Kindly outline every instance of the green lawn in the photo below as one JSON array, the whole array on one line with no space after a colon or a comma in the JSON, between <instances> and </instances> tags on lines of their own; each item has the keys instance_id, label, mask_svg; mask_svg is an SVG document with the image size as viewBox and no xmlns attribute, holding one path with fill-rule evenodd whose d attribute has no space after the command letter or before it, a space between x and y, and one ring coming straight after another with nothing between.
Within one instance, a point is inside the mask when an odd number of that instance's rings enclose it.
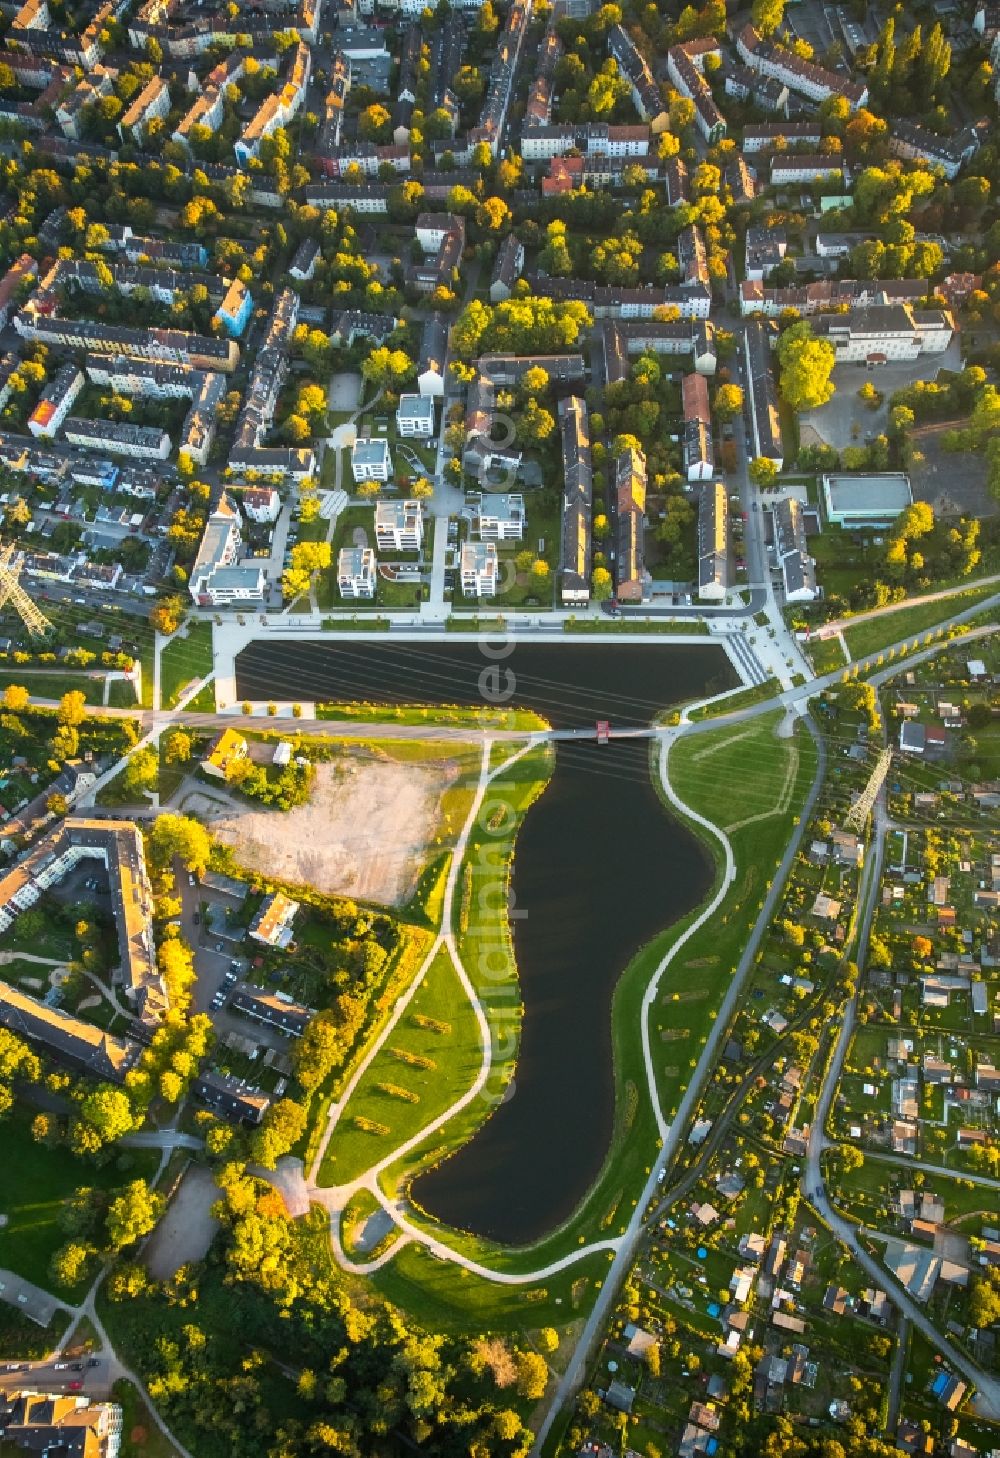
<instances>
[{"instance_id":1,"label":"green lawn","mask_svg":"<svg viewBox=\"0 0 1000 1458\"><path fill-rule=\"evenodd\" d=\"M407 1013L357 1090L361 1115L391 1129L392 1136L345 1129L343 1166L356 1172L392 1153L393 1146L411 1137L459 1096L478 1074L481 1058L480 1033L470 1005L464 1004L458 980L448 960L439 959L428 974L431 983L417 995L425 1000L427 1014L451 1025L446 1035L421 1030ZM500 984L517 983L517 974L506 918L506 884L518 829L528 808L547 783L552 767L552 750L543 746L532 750L500 777L506 802L513 812L500 835L481 815L473 831L456 888L455 918L459 953L474 987L481 966L492 972L479 990L492 993ZM485 1096L459 1112L449 1124L416 1147L386 1178L391 1182L434 1161L467 1141L491 1106ZM494 1059L487 1092L501 1096L517 1060L508 1050L518 1042L520 999L500 996L486 1010L493 1040ZM433 1071L410 1068L387 1050L394 1047L430 1058L438 1065ZM420 1094L421 1105L412 1105L376 1089L379 1082L410 1088ZM507 946L507 974L497 982L497 946ZM343 1179L332 1165L335 1139L322 1166L324 1178ZM469 909L473 898L489 915L477 915L470 926ZM501 760L513 752L513 747L495 751ZM480 956L485 946L490 956Z\"/></svg>"},{"instance_id":2,"label":"green lawn","mask_svg":"<svg viewBox=\"0 0 1000 1458\"><path fill-rule=\"evenodd\" d=\"M88 672L58 671L51 672L36 670L15 669L11 671L6 670L0 673L0 691L12 684L25 687L32 697L59 700L66 692L83 691L87 704L103 705L103 678L93 678ZM132 693L131 702L136 702Z\"/></svg>"},{"instance_id":3,"label":"green lawn","mask_svg":"<svg viewBox=\"0 0 1000 1458\"><path fill-rule=\"evenodd\" d=\"M695 1062L745 946L746 940L808 791L816 766L816 747L807 730L797 725L793 740L776 739L774 731L783 716L777 713L759 719L680 739L671 750L668 768L673 786L684 802L728 832L736 865L735 881L716 916L693 936L661 982L662 995L653 1012L652 1045L658 1054L657 1075L664 1112L676 1107L688 1083L691 1063ZM693 916L666 937L668 945ZM710 846L718 862L719 846L713 841Z\"/></svg>"},{"instance_id":4,"label":"green lawn","mask_svg":"<svg viewBox=\"0 0 1000 1458\"><path fill-rule=\"evenodd\" d=\"M408 1007L365 1074L345 1110L320 1169L323 1183L347 1183L390 1154L394 1148L414 1136L465 1092L480 1069L481 1047L477 1021L446 950L440 951ZM373 1132L357 1126L360 1118L386 1132ZM420 1060L420 1067L405 1062L398 1053ZM417 1100L409 1103L404 1094Z\"/></svg>"},{"instance_id":5,"label":"green lawn","mask_svg":"<svg viewBox=\"0 0 1000 1458\"><path fill-rule=\"evenodd\" d=\"M19 919L0 938L0 946L5 950L20 951L68 962L74 955L76 950L72 936L62 921L49 916L39 930L26 931ZM42 966L36 975L44 976L47 970Z\"/></svg>"},{"instance_id":6,"label":"green lawn","mask_svg":"<svg viewBox=\"0 0 1000 1458\"><path fill-rule=\"evenodd\" d=\"M780 686L776 679L768 679L765 683L744 688L703 707L692 710L689 717L693 721L723 716L734 711L752 706L780 694Z\"/></svg>"},{"instance_id":7,"label":"green lawn","mask_svg":"<svg viewBox=\"0 0 1000 1458\"><path fill-rule=\"evenodd\" d=\"M50 1257L68 1239L57 1223L61 1204L80 1186L90 1186L100 1190L114 1189L137 1177L151 1175L158 1163L158 1151L126 1151L103 1166L75 1157L64 1148L49 1149L35 1142L30 1132L31 1113L18 1109L0 1125L5 1175L0 1196L0 1212L9 1217L0 1231L0 1264L47 1289L52 1289L49 1273ZM67 1300L78 1300L83 1291L63 1292Z\"/></svg>"},{"instance_id":8,"label":"green lawn","mask_svg":"<svg viewBox=\"0 0 1000 1458\"><path fill-rule=\"evenodd\" d=\"M183 690L192 680L201 678L211 672L213 664L212 643L213 626L210 622L201 621L188 624L186 636L175 636L163 650L161 657L161 676L160 681L161 707L170 708L177 703Z\"/></svg>"},{"instance_id":9,"label":"green lawn","mask_svg":"<svg viewBox=\"0 0 1000 1458\"><path fill-rule=\"evenodd\" d=\"M934 602L916 602L911 606L884 613L876 617L844 628L844 636L853 659L862 658L887 646L931 629L946 621L956 613L968 609L985 598L995 595L997 590L995 585L968 588Z\"/></svg>"},{"instance_id":10,"label":"green lawn","mask_svg":"<svg viewBox=\"0 0 1000 1458\"><path fill-rule=\"evenodd\" d=\"M606 1252L585 1257L566 1270L542 1282L519 1285L497 1284L433 1257L421 1246L410 1244L368 1280L387 1298L416 1317L427 1329L465 1334L491 1330L522 1332L546 1325L563 1326L589 1311L610 1263Z\"/></svg>"},{"instance_id":11,"label":"green lawn","mask_svg":"<svg viewBox=\"0 0 1000 1458\"><path fill-rule=\"evenodd\" d=\"M549 727L541 717L532 711L520 709L502 709L462 706L385 705L361 703L338 704L320 703L316 708L317 719L379 725L419 725L470 726L477 729L509 730L522 729L527 732Z\"/></svg>"},{"instance_id":12,"label":"green lawn","mask_svg":"<svg viewBox=\"0 0 1000 1458\"><path fill-rule=\"evenodd\" d=\"M811 660L816 674L820 676L840 670L846 666L846 661L839 637L832 637L824 639L814 636L806 647L806 652Z\"/></svg>"},{"instance_id":13,"label":"green lawn","mask_svg":"<svg viewBox=\"0 0 1000 1458\"><path fill-rule=\"evenodd\" d=\"M563 632L575 634L606 634L617 636L659 634L666 635L709 636L710 631L708 624L697 620L624 618L600 620L594 619L578 619L571 617L564 621Z\"/></svg>"},{"instance_id":14,"label":"green lawn","mask_svg":"<svg viewBox=\"0 0 1000 1458\"><path fill-rule=\"evenodd\" d=\"M124 1378L114 1384L111 1396L123 1409L123 1416L120 1458L176 1458L176 1449L163 1435L152 1419L146 1402L133 1384Z\"/></svg>"}]
</instances>

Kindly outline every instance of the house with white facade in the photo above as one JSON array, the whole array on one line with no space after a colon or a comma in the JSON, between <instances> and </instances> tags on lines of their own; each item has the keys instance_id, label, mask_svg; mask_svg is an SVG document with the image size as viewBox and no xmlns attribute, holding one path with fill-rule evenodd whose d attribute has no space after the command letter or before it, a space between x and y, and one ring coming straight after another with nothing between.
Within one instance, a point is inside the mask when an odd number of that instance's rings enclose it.
<instances>
[{"instance_id":1,"label":"house with white facade","mask_svg":"<svg viewBox=\"0 0 1000 1458\"><path fill-rule=\"evenodd\" d=\"M258 524L271 524L276 521L281 509L281 499L276 489L271 486L255 486L239 489L236 497L247 519Z\"/></svg>"},{"instance_id":2,"label":"house with white facade","mask_svg":"<svg viewBox=\"0 0 1000 1458\"><path fill-rule=\"evenodd\" d=\"M376 562L374 550L369 547L343 547L338 554L337 567L338 590L343 598L371 600L375 594L375 584Z\"/></svg>"},{"instance_id":3,"label":"house with white facade","mask_svg":"<svg viewBox=\"0 0 1000 1458\"><path fill-rule=\"evenodd\" d=\"M383 500L377 503L375 510L375 530L377 545L381 551L403 552L419 551L423 538L423 518L422 503L418 500L394 501Z\"/></svg>"},{"instance_id":4,"label":"house with white facade","mask_svg":"<svg viewBox=\"0 0 1000 1458\"><path fill-rule=\"evenodd\" d=\"M352 446L351 465L355 482L373 480L384 483L388 480L392 471L392 463L388 442L384 439L358 437Z\"/></svg>"},{"instance_id":5,"label":"house with white facade","mask_svg":"<svg viewBox=\"0 0 1000 1458\"><path fill-rule=\"evenodd\" d=\"M209 517L189 579L189 592L198 606L218 606L237 601L261 601L264 595L265 579L262 567L255 563L239 564L239 554L241 545L240 516L224 492L216 508Z\"/></svg>"},{"instance_id":6,"label":"house with white facade","mask_svg":"<svg viewBox=\"0 0 1000 1458\"><path fill-rule=\"evenodd\" d=\"M435 421L434 402L432 397L415 393L405 393L400 396L396 417L398 434L402 437L427 439L433 435Z\"/></svg>"},{"instance_id":7,"label":"house with white facade","mask_svg":"<svg viewBox=\"0 0 1000 1458\"><path fill-rule=\"evenodd\" d=\"M464 595L482 598L495 596L498 574L498 559L495 541L464 542L460 556L460 566L461 588Z\"/></svg>"},{"instance_id":8,"label":"house with white facade","mask_svg":"<svg viewBox=\"0 0 1000 1458\"><path fill-rule=\"evenodd\" d=\"M520 493L485 493L475 505L473 528L480 541L522 541L526 522L524 499Z\"/></svg>"}]
</instances>

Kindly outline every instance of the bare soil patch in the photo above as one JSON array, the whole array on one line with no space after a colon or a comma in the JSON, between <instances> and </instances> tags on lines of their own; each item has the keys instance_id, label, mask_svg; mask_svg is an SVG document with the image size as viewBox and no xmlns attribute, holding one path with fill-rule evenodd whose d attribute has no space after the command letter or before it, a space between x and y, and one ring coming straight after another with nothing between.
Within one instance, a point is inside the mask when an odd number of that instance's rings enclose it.
<instances>
[{"instance_id":1,"label":"bare soil patch","mask_svg":"<svg viewBox=\"0 0 1000 1458\"><path fill-rule=\"evenodd\" d=\"M224 815L212 822L213 833L233 847L241 864L272 873L282 879L308 883L323 891L388 905L402 904L413 894L428 846L432 845L442 823L442 796L461 772L458 762L450 759L401 763L382 755L363 751L346 753L338 762L318 765L314 789L308 805L286 812L263 809Z\"/></svg>"}]
</instances>

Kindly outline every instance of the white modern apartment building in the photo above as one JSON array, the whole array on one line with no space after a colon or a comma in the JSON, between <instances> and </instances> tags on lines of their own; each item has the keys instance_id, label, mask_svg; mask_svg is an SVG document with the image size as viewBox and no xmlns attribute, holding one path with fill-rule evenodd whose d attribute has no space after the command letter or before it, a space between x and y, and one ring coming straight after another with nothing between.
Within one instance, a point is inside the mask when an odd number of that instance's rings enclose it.
<instances>
[{"instance_id":1,"label":"white modern apartment building","mask_svg":"<svg viewBox=\"0 0 1000 1458\"><path fill-rule=\"evenodd\" d=\"M344 547L338 553L337 570L338 589L342 598L371 600L375 594L376 560L374 550L369 547Z\"/></svg>"},{"instance_id":2,"label":"white modern apartment building","mask_svg":"<svg viewBox=\"0 0 1000 1458\"><path fill-rule=\"evenodd\" d=\"M387 440L357 437L352 448L351 465L355 482L372 480L384 483L388 481L392 470L392 462Z\"/></svg>"},{"instance_id":3,"label":"white modern apartment building","mask_svg":"<svg viewBox=\"0 0 1000 1458\"><path fill-rule=\"evenodd\" d=\"M523 496L519 493L485 494L476 505L472 524L480 541L522 541L526 519Z\"/></svg>"},{"instance_id":4,"label":"white modern apartment building","mask_svg":"<svg viewBox=\"0 0 1000 1458\"><path fill-rule=\"evenodd\" d=\"M237 601L262 601L264 594L265 578L263 570L258 564L239 565L239 552L242 540L239 515L224 492L215 511L209 516L189 580L189 590L195 603L200 606L218 606Z\"/></svg>"},{"instance_id":5,"label":"white modern apartment building","mask_svg":"<svg viewBox=\"0 0 1000 1458\"><path fill-rule=\"evenodd\" d=\"M377 544L380 550L398 552L419 551L423 538L422 503L418 500L400 501L378 501L375 511L375 531Z\"/></svg>"},{"instance_id":6,"label":"white modern apartment building","mask_svg":"<svg viewBox=\"0 0 1000 1458\"><path fill-rule=\"evenodd\" d=\"M460 556L461 589L464 595L478 597L492 597L496 593L498 574L498 561L496 544L493 540L463 543Z\"/></svg>"},{"instance_id":7,"label":"white modern apartment building","mask_svg":"<svg viewBox=\"0 0 1000 1458\"><path fill-rule=\"evenodd\" d=\"M413 392L400 395L396 416L398 434L402 437L428 439L434 434L435 415L433 398Z\"/></svg>"}]
</instances>

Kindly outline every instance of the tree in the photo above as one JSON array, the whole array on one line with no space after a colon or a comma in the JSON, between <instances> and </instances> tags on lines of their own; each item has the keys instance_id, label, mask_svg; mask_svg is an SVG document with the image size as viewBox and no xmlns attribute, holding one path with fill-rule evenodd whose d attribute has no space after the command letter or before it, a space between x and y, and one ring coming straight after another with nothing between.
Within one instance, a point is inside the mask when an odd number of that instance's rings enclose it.
<instances>
[{"instance_id":1,"label":"tree","mask_svg":"<svg viewBox=\"0 0 1000 1458\"><path fill-rule=\"evenodd\" d=\"M416 364L403 349L391 349L387 346L380 346L373 350L362 364L361 371L364 378L379 387L397 388L416 374Z\"/></svg>"},{"instance_id":2,"label":"tree","mask_svg":"<svg viewBox=\"0 0 1000 1458\"><path fill-rule=\"evenodd\" d=\"M544 1358L536 1352L525 1352L520 1354L517 1359L518 1376L517 1385L519 1394L530 1401L537 1401L544 1395L548 1380L548 1369Z\"/></svg>"},{"instance_id":3,"label":"tree","mask_svg":"<svg viewBox=\"0 0 1000 1458\"><path fill-rule=\"evenodd\" d=\"M358 125L358 133L362 140L381 142L387 140L391 126L391 115L385 106L375 103L366 108L360 115Z\"/></svg>"},{"instance_id":4,"label":"tree","mask_svg":"<svg viewBox=\"0 0 1000 1458\"><path fill-rule=\"evenodd\" d=\"M749 463L748 474L752 483L762 489L768 489L774 486L778 478L779 473L777 465L771 460L765 457L756 457Z\"/></svg>"},{"instance_id":5,"label":"tree","mask_svg":"<svg viewBox=\"0 0 1000 1458\"><path fill-rule=\"evenodd\" d=\"M815 409L828 401L834 393L834 386L830 377L835 363L835 350L828 341L814 336L808 322L802 321L790 326L779 338L777 352L781 368L781 392L788 404L797 411Z\"/></svg>"},{"instance_id":6,"label":"tree","mask_svg":"<svg viewBox=\"0 0 1000 1458\"><path fill-rule=\"evenodd\" d=\"M158 783L159 765L159 757L156 749L151 745L133 753L127 761L124 776L124 785L130 795L139 796L155 789Z\"/></svg>"},{"instance_id":7,"label":"tree","mask_svg":"<svg viewBox=\"0 0 1000 1458\"><path fill-rule=\"evenodd\" d=\"M180 727L174 727L164 738L163 743L164 759L167 764L182 763L188 762L191 757L193 740L190 734L184 729Z\"/></svg>"},{"instance_id":8,"label":"tree","mask_svg":"<svg viewBox=\"0 0 1000 1458\"><path fill-rule=\"evenodd\" d=\"M735 384L728 383L720 386L716 393L715 404L716 415L723 422L731 420L741 413L743 406L744 398L742 388Z\"/></svg>"},{"instance_id":9,"label":"tree","mask_svg":"<svg viewBox=\"0 0 1000 1458\"><path fill-rule=\"evenodd\" d=\"M834 1152L834 1157L840 1169L845 1173L850 1173L861 1169L864 1164L864 1155L862 1150L855 1145L843 1143L837 1145Z\"/></svg>"},{"instance_id":10,"label":"tree","mask_svg":"<svg viewBox=\"0 0 1000 1458\"><path fill-rule=\"evenodd\" d=\"M183 600L176 594L158 601L151 610L149 620L154 629L165 635L172 634L181 626L186 610L186 606Z\"/></svg>"},{"instance_id":11,"label":"tree","mask_svg":"<svg viewBox=\"0 0 1000 1458\"><path fill-rule=\"evenodd\" d=\"M80 1242L69 1242L57 1250L52 1256L49 1267L50 1276L56 1285L63 1288L71 1288L81 1283L87 1274L95 1253L93 1248Z\"/></svg>"},{"instance_id":12,"label":"tree","mask_svg":"<svg viewBox=\"0 0 1000 1458\"><path fill-rule=\"evenodd\" d=\"M290 1099L286 1098L271 1104L266 1112L260 1125L254 1132L251 1139L251 1157L266 1169L273 1169L279 1157L289 1151L305 1131L307 1114L304 1106Z\"/></svg>"},{"instance_id":13,"label":"tree","mask_svg":"<svg viewBox=\"0 0 1000 1458\"><path fill-rule=\"evenodd\" d=\"M557 1350L559 1345L559 1336L557 1331L551 1327L545 1327L539 1331L537 1339L537 1344L543 1353L551 1354Z\"/></svg>"},{"instance_id":14,"label":"tree","mask_svg":"<svg viewBox=\"0 0 1000 1458\"><path fill-rule=\"evenodd\" d=\"M774 33L782 23L784 8L784 0L753 0L751 11L751 22L761 35L768 36Z\"/></svg>"},{"instance_id":15,"label":"tree","mask_svg":"<svg viewBox=\"0 0 1000 1458\"><path fill-rule=\"evenodd\" d=\"M525 445L535 445L540 444L550 437L555 430L555 420L551 412L538 404L537 400L530 398L527 403L517 422L516 431L518 442Z\"/></svg>"},{"instance_id":16,"label":"tree","mask_svg":"<svg viewBox=\"0 0 1000 1458\"><path fill-rule=\"evenodd\" d=\"M60 701L58 713L58 720L60 724L71 727L75 727L81 724L86 717L86 698L83 692L79 690L72 690L63 695Z\"/></svg>"},{"instance_id":17,"label":"tree","mask_svg":"<svg viewBox=\"0 0 1000 1458\"><path fill-rule=\"evenodd\" d=\"M2 698L3 707L7 710L13 712L20 712L28 708L30 701L29 690L21 685L11 684L5 688Z\"/></svg>"},{"instance_id":18,"label":"tree","mask_svg":"<svg viewBox=\"0 0 1000 1458\"><path fill-rule=\"evenodd\" d=\"M598 566L593 570L591 580L591 595L594 601L599 602L607 600L612 594L612 577L607 568Z\"/></svg>"},{"instance_id":19,"label":"tree","mask_svg":"<svg viewBox=\"0 0 1000 1458\"><path fill-rule=\"evenodd\" d=\"M106 1219L106 1233L110 1248L117 1252L134 1243L152 1231L161 1215L165 1204L164 1197L150 1188L143 1179L137 1179L129 1184L109 1206Z\"/></svg>"},{"instance_id":20,"label":"tree","mask_svg":"<svg viewBox=\"0 0 1000 1458\"><path fill-rule=\"evenodd\" d=\"M133 1111L128 1097L123 1091L108 1084L99 1084L84 1095L79 1106L79 1119L73 1126L72 1141L75 1148L84 1152L93 1152L105 1145L116 1141L132 1130L134 1123Z\"/></svg>"},{"instance_id":21,"label":"tree","mask_svg":"<svg viewBox=\"0 0 1000 1458\"><path fill-rule=\"evenodd\" d=\"M152 856L158 866L165 868L176 855L188 871L200 875L207 869L211 854L212 842L208 831L196 820L189 817L163 813L156 819L149 837Z\"/></svg>"}]
</instances>

